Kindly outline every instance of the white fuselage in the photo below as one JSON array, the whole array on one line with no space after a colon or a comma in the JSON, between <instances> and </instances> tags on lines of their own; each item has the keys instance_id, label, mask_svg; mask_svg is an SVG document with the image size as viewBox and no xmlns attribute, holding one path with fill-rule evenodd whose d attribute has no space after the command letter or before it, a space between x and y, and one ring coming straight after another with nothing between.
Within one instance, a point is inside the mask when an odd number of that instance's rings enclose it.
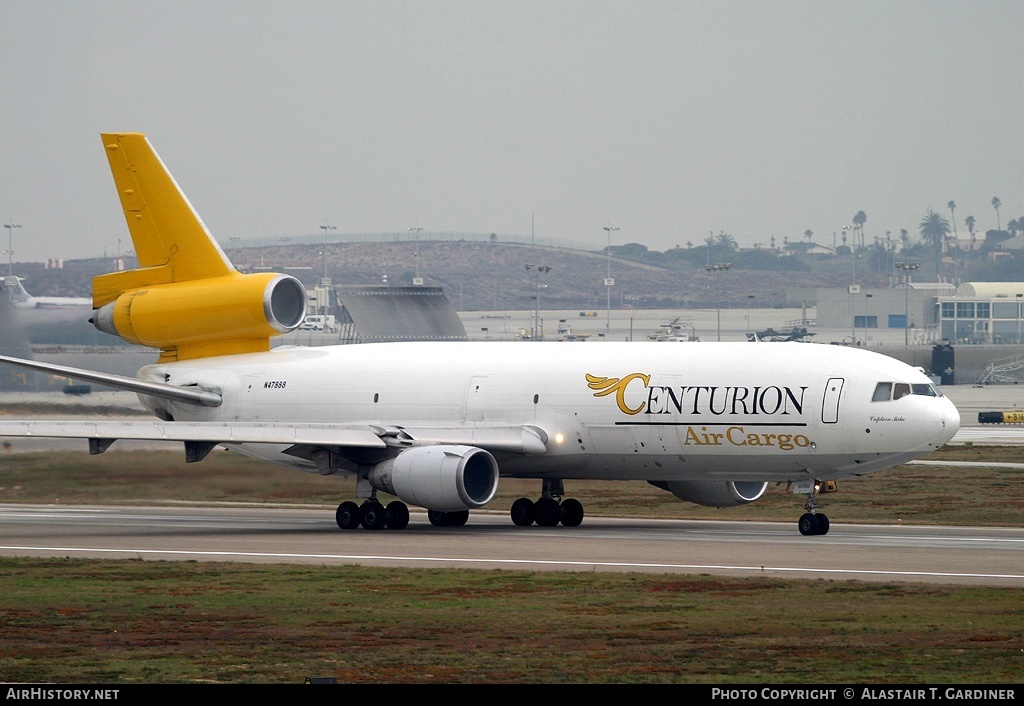
<instances>
[{"instance_id":1,"label":"white fuselage","mask_svg":"<svg viewBox=\"0 0 1024 706\"><path fill-rule=\"evenodd\" d=\"M266 352L153 365L139 372L143 379L219 390L224 404L211 408L141 397L148 408L175 421L312 422L342 425L445 430L524 426L539 430L545 446L541 454L497 454L502 476L598 479L780 481L849 477L892 466L943 446L959 428L959 413L946 397L920 393L873 403L872 394L880 381L932 388L924 373L892 358L863 350L807 343L493 343L389 343L309 348L283 347ZM316 473L315 464L283 454L284 446L242 444L239 452Z\"/></svg>"}]
</instances>

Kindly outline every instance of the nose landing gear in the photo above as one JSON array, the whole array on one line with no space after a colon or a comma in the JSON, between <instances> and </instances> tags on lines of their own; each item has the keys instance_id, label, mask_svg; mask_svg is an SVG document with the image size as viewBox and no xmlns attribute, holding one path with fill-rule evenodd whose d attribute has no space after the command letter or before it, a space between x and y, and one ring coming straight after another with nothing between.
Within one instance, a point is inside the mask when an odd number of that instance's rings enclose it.
<instances>
[{"instance_id":1,"label":"nose landing gear","mask_svg":"<svg viewBox=\"0 0 1024 706\"><path fill-rule=\"evenodd\" d=\"M799 518L798 527L801 534L806 536L823 535L828 533L830 525L829 517L823 513L817 512L818 506L816 499L817 495L821 493L837 492L837 485L835 481L816 481L802 481L796 485L795 493L806 493L805 513Z\"/></svg>"},{"instance_id":2,"label":"nose landing gear","mask_svg":"<svg viewBox=\"0 0 1024 706\"><path fill-rule=\"evenodd\" d=\"M801 515L798 524L799 530L802 535L823 535L828 533L830 523L828 516L820 513L816 514L808 512Z\"/></svg>"}]
</instances>

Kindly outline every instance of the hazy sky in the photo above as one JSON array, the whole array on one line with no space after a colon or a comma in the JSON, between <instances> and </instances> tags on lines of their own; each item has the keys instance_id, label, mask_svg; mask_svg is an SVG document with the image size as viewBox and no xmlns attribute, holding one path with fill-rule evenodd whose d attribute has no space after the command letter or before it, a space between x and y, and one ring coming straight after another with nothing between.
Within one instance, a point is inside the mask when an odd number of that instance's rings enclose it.
<instances>
[{"instance_id":1,"label":"hazy sky","mask_svg":"<svg viewBox=\"0 0 1024 706\"><path fill-rule=\"evenodd\" d=\"M969 214L982 232L997 225L991 197L1001 198L1001 222L1024 215L1024 4L1020 0L918 1L565 1L185 2L0 0L0 118L0 220L22 224L14 233L14 261L88 257L131 247L98 134L102 131L144 131L213 233L220 238L314 234L323 223L337 226L338 233L424 230L528 233L535 213L537 236L606 244L605 225L620 227L613 243L641 242L659 251L725 230L742 245L800 239L807 228L825 245L863 209L867 240L906 228L913 234L930 207L950 218L947 203L955 200L958 231Z\"/></svg>"}]
</instances>

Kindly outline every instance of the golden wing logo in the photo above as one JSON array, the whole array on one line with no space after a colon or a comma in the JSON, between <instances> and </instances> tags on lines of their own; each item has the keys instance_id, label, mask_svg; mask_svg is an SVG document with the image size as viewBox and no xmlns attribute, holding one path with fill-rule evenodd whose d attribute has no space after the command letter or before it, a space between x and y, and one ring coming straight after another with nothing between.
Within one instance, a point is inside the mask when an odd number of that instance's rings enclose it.
<instances>
[{"instance_id":1,"label":"golden wing logo","mask_svg":"<svg viewBox=\"0 0 1024 706\"><path fill-rule=\"evenodd\" d=\"M641 380L645 388L649 385L650 378L649 374L633 373L621 378L613 378L594 376L588 373L586 377L589 389L596 390L594 397L608 396L615 392L616 398L616 404L624 414L635 415L643 411L646 403L642 403L636 408L629 407L625 400L625 391L630 382L637 379Z\"/></svg>"}]
</instances>

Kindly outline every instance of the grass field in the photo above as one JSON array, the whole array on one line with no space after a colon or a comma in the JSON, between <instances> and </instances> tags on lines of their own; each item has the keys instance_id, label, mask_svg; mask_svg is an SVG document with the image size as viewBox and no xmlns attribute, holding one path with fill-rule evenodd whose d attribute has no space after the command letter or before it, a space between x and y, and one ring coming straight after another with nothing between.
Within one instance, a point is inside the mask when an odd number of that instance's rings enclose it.
<instances>
[{"instance_id":1,"label":"grass field","mask_svg":"<svg viewBox=\"0 0 1024 706\"><path fill-rule=\"evenodd\" d=\"M354 484L341 475L322 477L261 464L227 451L216 451L201 463L185 464L182 453L167 451L119 452L116 445L104 455L90 456L84 453L11 454L0 460L0 497L5 502L127 504L189 501L194 502L263 502L296 503L336 507L341 500L354 498ZM839 484L839 493L819 496L836 520L847 522L965 525L1021 525L1024 505L1024 470L993 467L908 465ZM668 518L796 521L804 501L783 486L771 486L763 498L747 506L726 509L706 508L679 501L675 496L642 482L566 481L566 493L583 501L588 514ZM956 461L1020 461L1022 451L1012 447L962 447L948 447L928 458L935 460ZM502 479L496 499L488 506L503 513L518 496L539 497L540 482Z\"/></svg>"},{"instance_id":2,"label":"grass field","mask_svg":"<svg viewBox=\"0 0 1024 706\"><path fill-rule=\"evenodd\" d=\"M0 559L0 681L80 683L301 683L305 677L334 677L345 683L1019 683L1024 672L1024 593L1018 589L842 581L613 574L284 566L173 562ZM336 477L306 476L217 451L200 464L185 464L179 452L117 453L102 454L12 454L0 460L0 497L5 502L147 504L165 501L305 503L332 508L355 489ZM824 498L843 522L1020 526L1024 495L1023 471L988 467L941 467L910 465L840 484L840 493ZM582 500L591 515L632 513L652 517L794 521L803 501L777 487L753 505L727 510L695 507L643 483L567 483L567 493ZM1018 461L1019 450L950 446L931 458L966 461ZM504 482L495 506L505 508L520 494L537 495L539 483Z\"/></svg>"},{"instance_id":3,"label":"grass field","mask_svg":"<svg viewBox=\"0 0 1024 706\"><path fill-rule=\"evenodd\" d=\"M351 683L1019 683L1024 663L1024 605L1020 590L926 585L616 574L486 571L448 571L167 562L0 559L0 681L111 683L301 683L305 677L332 677Z\"/></svg>"}]
</instances>

